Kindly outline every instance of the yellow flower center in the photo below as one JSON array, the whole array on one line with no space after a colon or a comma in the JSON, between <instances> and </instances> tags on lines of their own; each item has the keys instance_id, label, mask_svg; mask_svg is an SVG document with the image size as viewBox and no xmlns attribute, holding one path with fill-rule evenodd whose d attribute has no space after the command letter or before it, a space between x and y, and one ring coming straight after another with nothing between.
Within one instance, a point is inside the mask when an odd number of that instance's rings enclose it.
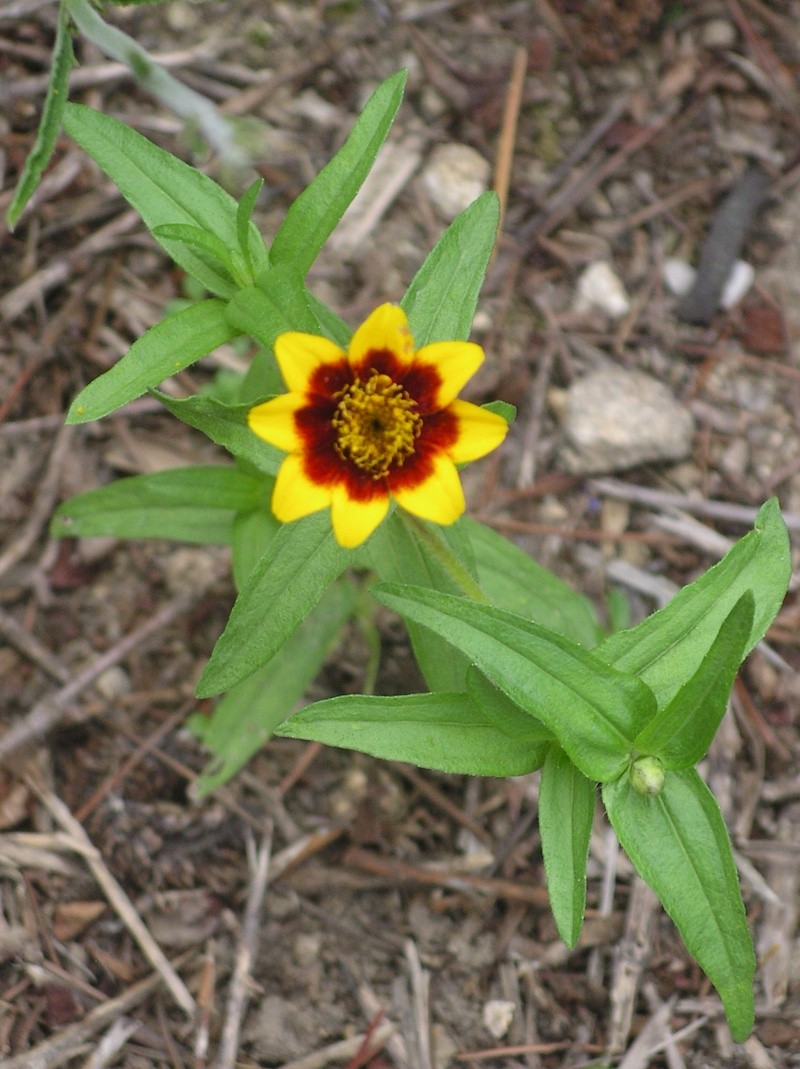
<instances>
[{"instance_id":1,"label":"yellow flower center","mask_svg":"<svg viewBox=\"0 0 800 1069\"><path fill-rule=\"evenodd\" d=\"M359 378L340 391L338 404L332 423L337 432L336 450L343 459L348 460L377 480L385 477L392 468L401 466L414 451L416 440L422 430L422 418L417 409L417 404L404 388L386 375L374 371L364 383Z\"/></svg>"}]
</instances>

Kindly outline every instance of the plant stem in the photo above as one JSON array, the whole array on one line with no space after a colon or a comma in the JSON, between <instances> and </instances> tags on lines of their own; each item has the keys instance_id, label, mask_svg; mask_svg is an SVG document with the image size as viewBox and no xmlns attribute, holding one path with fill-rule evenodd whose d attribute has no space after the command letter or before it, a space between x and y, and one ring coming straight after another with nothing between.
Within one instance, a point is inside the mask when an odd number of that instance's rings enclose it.
<instances>
[{"instance_id":1,"label":"plant stem","mask_svg":"<svg viewBox=\"0 0 800 1069\"><path fill-rule=\"evenodd\" d=\"M471 599L489 605L489 600L468 570L440 535L425 522L407 512L400 512L401 518L417 540L423 544L461 591Z\"/></svg>"}]
</instances>

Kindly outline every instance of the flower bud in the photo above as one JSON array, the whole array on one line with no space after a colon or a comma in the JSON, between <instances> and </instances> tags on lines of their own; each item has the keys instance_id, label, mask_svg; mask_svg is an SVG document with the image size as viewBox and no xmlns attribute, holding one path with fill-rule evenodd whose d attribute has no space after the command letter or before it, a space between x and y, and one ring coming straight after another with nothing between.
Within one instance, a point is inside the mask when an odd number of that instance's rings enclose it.
<instances>
[{"instance_id":1,"label":"flower bud","mask_svg":"<svg viewBox=\"0 0 800 1069\"><path fill-rule=\"evenodd\" d=\"M630 781L637 792L647 795L658 795L662 790L665 780L665 771L661 760L654 756L644 756L635 760L630 770Z\"/></svg>"}]
</instances>

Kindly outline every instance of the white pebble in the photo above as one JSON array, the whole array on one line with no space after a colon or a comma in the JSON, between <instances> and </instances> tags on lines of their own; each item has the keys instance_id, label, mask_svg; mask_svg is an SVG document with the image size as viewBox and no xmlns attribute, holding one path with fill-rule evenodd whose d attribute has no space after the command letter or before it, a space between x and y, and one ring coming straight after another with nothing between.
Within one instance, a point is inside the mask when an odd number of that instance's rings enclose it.
<instances>
[{"instance_id":1,"label":"white pebble","mask_svg":"<svg viewBox=\"0 0 800 1069\"><path fill-rule=\"evenodd\" d=\"M467 145L452 143L437 146L433 151L422 175L422 181L433 205L442 216L449 221L453 219L488 188L490 165L476 150Z\"/></svg>"},{"instance_id":2,"label":"white pebble","mask_svg":"<svg viewBox=\"0 0 800 1069\"><path fill-rule=\"evenodd\" d=\"M95 687L98 692L109 701L118 699L130 693L132 689L132 685L129 676L120 666L110 666L99 675L95 681Z\"/></svg>"},{"instance_id":3,"label":"white pebble","mask_svg":"<svg viewBox=\"0 0 800 1069\"><path fill-rule=\"evenodd\" d=\"M746 294L752 286L755 276L755 272L752 265L742 260L737 260L734 265L723 289L720 302L723 309L729 309L735 306Z\"/></svg>"},{"instance_id":4,"label":"white pebble","mask_svg":"<svg viewBox=\"0 0 800 1069\"><path fill-rule=\"evenodd\" d=\"M728 49L735 46L737 39L737 31L732 22L722 17L708 21L703 28L701 39L704 46L710 49Z\"/></svg>"},{"instance_id":5,"label":"white pebble","mask_svg":"<svg viewBox=\"0 0 800 1069\"><path fill-rule=\"evenodd\" d=\"M598 308L613 318L625 315L630 309L630 300L621 281L607 261L596 261L588 266L578 278L576 293L576 310L580 312L592 308Z\"/></svg>"},{"instance_id":6,"label":"white pebble","mask_svg":"<svg viewBox=\"0 0 800 1069\"><path fill-rule=\"evenodd\" d=\"M696 275L696 271L688 262L674 257L670 257L664 260L662 268L662 275L665 285L672 295L682 297L692 288Z\"/></svg>"},{"instance_id":7,"label":"white pebble","mask_svg":"<svg viewBox=\"0 0 800 1069\"><path fill-rule=\"evenodd\" d=\"M482 1017L484 1025L495 1039L499 1039L505 1036L512 1022L515 1010L514 1002L506 1000L494 999L488 1001L484 1004Z\"/></svg>"},{"instance_id":8,"label":"white pebble","mask_svg":"<svg viewBox=\"0 0 800 1069\"><path fill-rule=\"evenodd\" d=\"M570 472L597 474L625 470L643 463L681 460L691 452L693 421L692 413L676 401L669 389L649 375L623 368L610 368L589 373L568 388L563 420L564 437L560 449L561 460Z\"/></svg>"}]
</instances>

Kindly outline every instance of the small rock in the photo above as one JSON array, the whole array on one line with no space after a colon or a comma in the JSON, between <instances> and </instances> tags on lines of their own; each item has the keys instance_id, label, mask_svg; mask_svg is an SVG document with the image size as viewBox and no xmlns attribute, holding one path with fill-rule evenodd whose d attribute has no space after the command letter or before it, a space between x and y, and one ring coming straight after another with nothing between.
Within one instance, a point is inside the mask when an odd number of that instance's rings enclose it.
<instances>
[{"instance_id":1,"label":"small rock","mask_svg":"<svg viewBox=\"0 0 800 1069\"><path fill-rule=\"evenodd\" d=\"M507 1033L513 1019L515 1008L514 1002L506 1000L494 999L488 1001L484 1004L482 1017L484 1026L495 1039L500 1039Z\"/></svg>"},{"instance_id":2,"label":"small rock","mask_svg":"<svg viewBox=\"0 0 800 1069\"><path fill-rule=\"evenodd\" d=\"M692 288L696 275L695 269L686 261L673 257L669 257L664 260L662 268L662 275L665 285L672 295L679 297L684 296Z\"/></svg>"},{"instance_id":3,"label":"small rock","mask_svg":"<svg viewBox=\"0 0 800 1069\"><path fill-rule=\"evenodd\" d=\"M129 694L132 688L129 676L120 666L111 666L100 674L95 681L94 687L102 696L109 700L114 700Z\"/></svg>"},{"instance_id":4,"label":"small rock","mask_svg":"<svg viewBox=\"0 0 800 1069\"><path fill-rule=\"evenodd\" d=\"M723 288L720 300L721 306L726 310L735 306L746 294L752 286L755 276L755 271L752 265L742 260L737 260L734 264L730 274Z\"/></svg>"},{"instance_id":5,"label":"small rock","mask_svg":"<svg viewBox=\"0 0 800 1069\"><path fill-rule=\"evenodd\" d=\"M433 1041L434 1059L434 1069L446 1069L453 1064L454 1059L459 1049L458 1045L448 1031L440 1023L433 1023L430 1028Z\"/></svg>"},{"instance_id":6,"label":"small rock","mask_svg":"<svg viewBox=\"0 0 800 1069\"><path fill-rule=\"evenodd\" d=\"M688 409L678 403L667 388L648 375L623 369L609 369L592 373L575 382L568 390L564 416L561 458L568 470L577 473L606 473L624 470L645 462L681 460L691 451L694 420Z\"/></svg>"},{"instance_id":7,"label":"small rock","mask_svg":"<svg viewBox=\"0 0 800 1069\"><path fill-rule=\"evenodd\" d=\"M752 286L755 276L755 271L752 265L742 260L736 260L722 291L720 302L722 308L729 309L738 303L746 294ZM666 258L663 264L662 275L666 286L674 296L683 297L692 287L696 277L696 270L685 261L675 258Z\"/></svg>"},{"instance_id":8,"label":"small rock","mask_svg":"<svg viewBox=\"0 0 800 1069\"><path fill-rule=\"evenodd\" d=\"M491 166L475 149L463 144L451 143L438 146L434 149L422 174L422 182L436 210L449 222L453 219L487 189Z\"/></svg>"},{"instance_id":9,"label":"small rock","mask_svg":"<svg viewBox=\"0 0 800 1069\"><path fill-rule=\"evenodd\" d=\"M165 10L165 18L170 28L176 31L185 31L194 29L197 26L200 15L193 4L180 1L169 5Z\"/></svg>"},{"instance_id":10,"label":"small rock","mask_svg":"<svg viewBox=\"0 0 800 1069\"><path fill-rule=\"evenodd\" d=\"M626 314L630 308L630 300L621 281L609 263L601 260L591 264L583 271L578 280L576 290L576 311L580 312L597 307L611 317L619 317Z\"/></svg>"},{"instance_id":11,"label":"small rock","mask_svg":"<svg viewBox=\"0 0 800 1069\"><path fill-rule=\"evenodd\" d=\"M216 554L212 547L182 546L165 554L162 560L162 568L165 586L173 596L182 594L194 584L198 575L207 575L214 563Z\"/></svg>"},{"instance_id":12,"label":"small rock","mask_svg":"<svg viewBox=\"0 0 800 1069\"><path fill-rule=\"evenodd\" d=\"M279 996L267 995L260 1003L248 1021L244 1033L246 1041L251 1044L256 1057L271 1064L281 1064L286 1061L297 1059L341 1034L344 1023L344 1013L341 1006L320 1006L307 1002L302 1004L291 1002Z\"/></svg>"},{"instance_id":13,"label":"small rock","mask_svg":"<svg viewBox=\"0 0 800 1069\"><path fill-rule=\"evenodd\" d=\"M734 438L719 457L718 465L721 471L730 478L741 481L745 478L749 465L750 457L748 443L744 438Z\"/></svg>"},{"instance_id":14,"label":"small rock","mask_svg":"<svg viewBox=\"0 0 800 1069\"><path fill-rule=\"evenodd\" d=\"M302 967L308 967L319 960L321 951L322 942L322 938L319 932L313 933L301 933L295 938L293 949L295 960Z\"/></svg>"},{"instance_id":15,"label":"small rock","mask_svg":"<svg viewBox=\"0 0 800 1069\"><path fill-rule=\"evenodd\" d=\"M737 43L737 30L730 20L722 18L716 18L708 21L703 28L701 39L703 45L710 49L730 49Z\"/></svg>"}]
</instances>

